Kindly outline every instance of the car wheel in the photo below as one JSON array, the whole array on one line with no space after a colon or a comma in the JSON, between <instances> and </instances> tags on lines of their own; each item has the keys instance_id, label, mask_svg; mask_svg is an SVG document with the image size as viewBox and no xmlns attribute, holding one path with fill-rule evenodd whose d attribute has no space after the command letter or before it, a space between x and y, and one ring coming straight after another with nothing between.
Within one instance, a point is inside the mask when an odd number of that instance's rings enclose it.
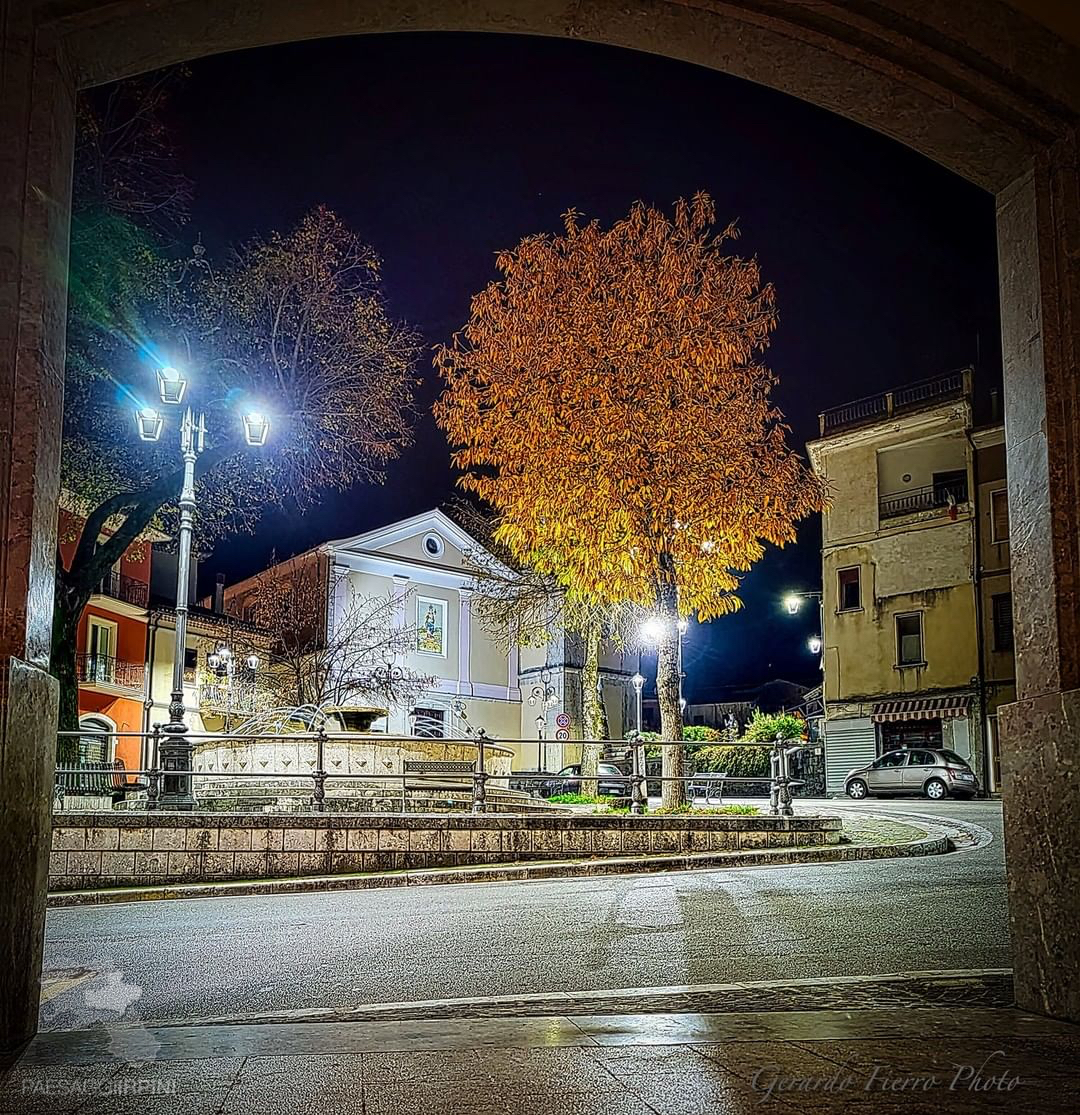
<instances>
[{"instance_id":1,"label":"car wheel","mask_svg":"<svg viewBox=\"0 0 1080 1115\"><path fill-rule=\"evenodd\" d=\"M927 782L924 788L924 793L927 798L937 801L944 799L948 796L948 789L944 782L939 779L935 778Z\"/></svg>"},{"instance_id":2,"label":"car wheel","mask_svg":"<svg viewBox=\"0 0 1080 1115\"><path fill-rule=\"evenodd\" d=\"M866 783L860 779L854 779L847 785L846 790L847 794L854 800L862 800L868 796L868 788Z\"/></svg>"}]
</instances>

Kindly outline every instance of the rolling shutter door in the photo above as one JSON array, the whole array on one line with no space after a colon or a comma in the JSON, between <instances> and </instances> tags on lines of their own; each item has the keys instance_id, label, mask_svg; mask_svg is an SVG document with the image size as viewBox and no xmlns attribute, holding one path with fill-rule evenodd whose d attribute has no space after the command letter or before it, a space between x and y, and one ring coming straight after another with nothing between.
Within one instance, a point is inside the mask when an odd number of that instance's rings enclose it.
<instances>
[{"instance_id":1,"label":"rolling shutter door","mask_svg":"<svg viewBox=\"0 0 1080 1115\"><path fill-rule=\"evenodd\" d=\"M828 793L843 792L845 777L850 770L873 761L876 757L876 740L875 727L870 717L830 720L826 721L826 740L825 751L826 773L826 789Z\"/></svg>"}]
</instances>

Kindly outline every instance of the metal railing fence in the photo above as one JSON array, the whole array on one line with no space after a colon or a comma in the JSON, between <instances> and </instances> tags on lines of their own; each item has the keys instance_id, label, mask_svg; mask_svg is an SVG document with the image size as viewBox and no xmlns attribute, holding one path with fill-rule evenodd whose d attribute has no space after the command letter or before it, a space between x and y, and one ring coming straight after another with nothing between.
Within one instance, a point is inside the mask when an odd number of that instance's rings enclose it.
<instances>
[{"instance_id":1,"label":"metal railing fence","mask_svg":"<svg viewBox=\"0 0 1080 1115\"><path fill-rule=\"evenodd\" d=\"M629 746L629 770L617 775L565 775L557 771L512 771L494 774L487 766L489 747L536 746L537 739L488 738L481 729L467 740L393 735L360 736L349 732L263 733L186 733L184 738L193 743L201 741L300 743L314 740L316 747L315 765L309 770L282 770L174 771L158 766L159 745L166 734L157 725L152 732L95 732L95 737L148 741L149 767L127 769L118 758L113 764L56 765L56 798L60 803L67 794L79 794L79 779L112 778L113 790L122 795L145 792L148 810L160 809L165 791L191 792L192 780L231 782L252 780L311 783L309 802L311 812L325 812L327 783L369 782L399 785L403 804L407 793L430 783L432 788L445 790L450 780L471 791L471 812L486 813L488 786L511 782L544 784L601 782L625 784L630 813L643 814L647 806L647 784L684 783L689 790L704 786L704 797L713 799L728 786L769 784L769 814L793 816L792 790L805 784L791 775L791 756L814 744L778 738L772 743L737 741L723 745L732 748L770 748L769 774L733 777L724 772L690 770L680 775L646 773L645 749L682 748L686 764L692 759L687 741L622 741L591 739L566 741L576 746ZM478 756L471 770L462 769L459 761L450 772L445 762L413 763L413 769L396 772L345 772L326 770L324 754L327 744L339 741L429 746L475 747ZM77 739L86 735L86 731L58 732L58 739Z\"/></svg>"}]
</instances>

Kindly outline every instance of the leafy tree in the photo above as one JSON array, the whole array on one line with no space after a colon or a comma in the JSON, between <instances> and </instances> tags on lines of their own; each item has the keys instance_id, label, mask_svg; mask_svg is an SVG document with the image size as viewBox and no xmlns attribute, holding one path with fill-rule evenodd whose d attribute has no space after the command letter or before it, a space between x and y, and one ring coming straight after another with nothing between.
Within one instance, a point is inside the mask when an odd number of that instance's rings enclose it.
<instances>
[{"instance_id":1,"label":"leafy tree","mask_svg":"<svg viewBox=\"0 0 1080 1115\"><path fill-rule=\"evenodd\" d=\"M519 559L559 580L571 601L611 605L631 604L657 613L665 631L658 647L658 694L664 740L681 739L677 620L682 615L708 620L737 608L739 576L763 556L765 543L781 545L794 539L794 521L823 507L823 487L786 443L787 426L769 396L775 379L759 359L777 320L773 287L761 283L757 262L726 254L734 226L715 234L713 201L700 194L676 203L673 219L639 202L608 230L567 212L563 236L532 235L496 258L501 278L473 297L469 322L435 358L446 385L435 414L454 446L463 486L491 504L499 515L497 536ZM681 748L665 748L664 775L684 776ZM665 805L685 800L681 783L664 782Z\"/></svg>"},{"instance_id":2,"label":"leafy tree","mask_svg":"<svg viewBox=\"0 0 1080 1115\"><path fill-rule=\"evenodd\" d=\"M624 605L611 605L570 596L554 575L522 562L498 538L497 519L466 501L458 501L450 513L475 539L483 541L483 548L464 555L471 571L472 613L501 650L511 646L546 647L560 631L579 635L583 645L582 690L584 740L595 741L610 739L610 730L602 696L599 671L601 647L606 639L621 647L630 644L641 618L638 610ZM595 795L602 743L586 742L582 746L581 770L583 792Z\"/></svg>"},{"instance_id":3,"label":"leafy tree","mask_svg":"<svg viewBox=\"0 0 1080 1115\"><path fill-rule=\"evenodd\" d=\"M384 465L411 441L416 335L390 317L381 291L379 257L329 209L318 206L288 232L254 238L216 265L198 245L191 261L172 262L154 225L137 222L146 187L126 173L102 168L78 173L76 181L91 184L76 200L64 423L63 484L70 509L85 521L70 566L58 561L53 634L53 670L61 683L61 729L77 728L75 634L80 615L94 588L125 551L154 527L171 533L182 476L173 426L157 444L137 439L131 413L156 397L155 372L166 363L183 367L194 383L190 389L207 418L207 444L195 470L198 488L197 543L202 549L224 535L252 528L265 508L288 502L301 510L327 490L382 480ZM149 156L145 133L161 134L152 111L137 105L131 129L118 148L125 166L138 166ZM253 406L272 415L273 433L266 448L249 452L242 436L240 408ZM102 148L97 140L80 145L92 164Z\"/></svg>"}]
</instances>

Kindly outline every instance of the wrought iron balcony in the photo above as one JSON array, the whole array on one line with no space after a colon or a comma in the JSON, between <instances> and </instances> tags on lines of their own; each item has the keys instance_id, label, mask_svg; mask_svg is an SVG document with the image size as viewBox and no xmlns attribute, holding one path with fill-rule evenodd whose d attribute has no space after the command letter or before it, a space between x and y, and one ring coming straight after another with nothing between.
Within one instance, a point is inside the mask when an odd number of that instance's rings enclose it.
<instances>
[{"instance_id":1,"label":"wrought iron balcony","mask_svg":"<svg viewBox=\"0 0 1080 1115\"><path fill-rule=\"evenodd\" d=\"M110 570L107 576L102 579L96 590L99 594L111 597L139 607L146 607L148 602L149 588L147 583L120 573L115 570Z\"/></svg>"},{"instance_id":2,"label":"wrought iron balcony","mask_svg":"<svg viewBox=\"0 0 1080 1115\"><path fill-rule=\"evenodd\" d=\"M968 488L966 479L945 485L933 485L907 489L903 492L883 495L879 497L879 516L881 520L922 512L947 509L950 505L958 505L968 501Z\"/></svg>"},{"instance_id":3,"label":"wrought iron balcony","mask_svg":"<svg viewBox=\"0 0 1080 1115\"><path fill-rule=\"evenodd\" d=\"M871 424L898 415L913 412L940 402L971 396L971 369L961 369L944 375L916 382L893 390L862 398L822 412L819 416L820 435L823 436L843 430Z\"/></svg>"},{"instance_id":4,"label":"wrought iron balcony","mask_svg":"<svg viewBox=\"0 0 1080 1115\"><path fill-rule=\"evenodd\" d=\"M94 654L82 654L77 657L77 674L79 683L91 685L97 684L142 693L145 674L145 664L122 661L110 656Z\"/></svg>"}]
</instances>

